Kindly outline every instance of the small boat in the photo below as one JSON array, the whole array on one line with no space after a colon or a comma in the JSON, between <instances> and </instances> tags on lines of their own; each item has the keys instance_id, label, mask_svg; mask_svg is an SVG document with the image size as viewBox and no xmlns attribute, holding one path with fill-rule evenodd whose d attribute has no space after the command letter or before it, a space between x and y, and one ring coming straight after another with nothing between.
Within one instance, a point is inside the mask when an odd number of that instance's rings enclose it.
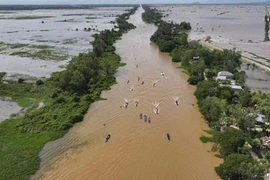
<instances>
[{"instance_id":1,"label":"small boat","mask_svg":"<svg viewBox=\"0 0 270 180\"><path fill-rule=\"evenodd\" d=\"M105 143L107 143L111 136L112 135L108 134L105 140Z\"/></svg>"},{"instance_id":2,"label":"small boat","mask_svg":"<svg viewBox=\"0 0 270 180\"><path fill-rule=\"evenodd\" d=\"M141 120L142 119L142 115L143 116L141 112L139 116Z\"/></svg>"},{"instance_id":3,"label":"small boat","mask_svg":"<svg viewBox=\"0 0 270 180\"><path fill-rule=\"evenodd\" d=\"M147 122L147 115L144 115L144 121Z\"/></svg>"},{"instance_id":4,"label":"small boat","mask_svg":"<svg viewBox=\"0 0 270 180\"><path fill-rule=\"evenodd\" d=\"M169 142L171 140L170 135L171 134L167 133L167 138Z\"/></svg>"},{"instance_id":5,"label":"small boat","mask_svg":"<svg viewBox=\"0 0 270 180\"><path fill-rule=\"evenodd\" d=\"M154 108L154 112L155 114L159 114L160 111L159 108Z\"/></svg>"}]
</instances>

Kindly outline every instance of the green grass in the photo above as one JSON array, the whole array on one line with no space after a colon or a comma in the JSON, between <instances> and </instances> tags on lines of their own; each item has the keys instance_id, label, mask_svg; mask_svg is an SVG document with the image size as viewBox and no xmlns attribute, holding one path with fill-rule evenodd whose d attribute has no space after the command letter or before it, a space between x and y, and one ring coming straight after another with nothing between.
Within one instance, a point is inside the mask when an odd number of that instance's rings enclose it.
<instances>
[{"instance_id":1,"label":"green grass","mask_svg":"<svg viewBox=\"0 0 270 180\"><path fill-rule=\"evenodd\" d=\"M19 123L21 119L13 119L6 121L2 122L0 128L0 160L1 158L0 165L1 169L0 174L1 179L6 180L19 180L17 179L25 180L29 178L29 174L34 174L40 162L38 155L45 143L51 141L60 137L65 133L64 131L54 132L44 132L37 134L27 134L19 132L16 127Z\"/></svg>"},{"instance_id":2,"label":"green grass","mask_svg":"<svg viewBox=\"0 0 270 180\"><path fill-rule=\"evenodd\" d=\"M200 138L201 142L205 143L212 142L213 142L212 137L202 136Z\"/></svg>"},{"instance_id":3,"label":"green grass","mask_svg":"<svg viewBox=\"0 0 270 180\"><path fill-rule=\"evenodd\" d=\"M42 45L30 45L30 48L39 49L47 49L54 48L54 46Z\"/></svg>"},{"instance_id":4,"label":"green grass","mask_svg":"<svg viewBox=\"0 0 270 180\"><path fill-rule=\"evenodd\" d=\"M64 14L61 16L83 16L90 15L88 16L94 15L96 14L89 14L81 13L79 14Z\"/></svg>"},{"instance_id":5,"label":"green grass","mask_svg":"<svg viewBox=\"0 0 270 180\"><path fill-rule=\"evenodd\" d=\"M37 19L52 18L56 16L20 16L18 17L12 17L4 18L0 18L0 20L8 20L10 19L13 20L11 19L16 20L28 20Z\"/></svg>"},{"instance_id":6,"label":"green grass","mask_svg":"<svg viewBox=\"0 0 270 180\"><path fill-rule=\"evenodd\" d=\"M69 56L67 54L63 54L59 53L54 50L50 49L43 49L35 52L21 51L14 52L10 54L12 56L27 57L35 59L48 60L59 60L57 61L66 60Z\"/></svg>"},{"instance_id":7,"label":"green grass","mask_svg":"<svg viewBox=\"0 0 270 180\"><path fill-rule=\"evenodd\" d=\"M26 57L30 57L31 55L29 52L25 51L16 51L18 52L14 52L9 55L14 56Z\"/></svg>"},{"instance_id":8,"label":"green grass","mask_svg":"<svg viewBox=\"0 0 270 180\"><path fill-rule=\"evenodd\" d=\"M8 49L12 49L12 50L16 49L18 51L11 52L10 55L12 56L27 57L35 59L48 60L59 60L59 61L63 60L67 60L69 57L68 55L58 50L56 50L55 51L54 46L42 45L34 45L19 43L12 44L3 42L0 42L0 52L5 53L4 51Z\"/></svg>"},{"instance_id":9,"label":"green grass","mask_svg":"<svg viewBox=\"0 0 270 180\"><path fill-rule=\"evenodd\" d=\"M63 44L74 44L78 42L78 40L74 39L65 39L63 42Z\"/></svg>"},{"instance_id":10,"label":"green grass","mask_svg":"<svg viewBox=\"0 0 270 180\"><path fill-rule=\"evenodd\" d=\"M85 17L85 19L99 19L101 18L95 17Z\"/></svg>"},{"instance_id":11,"label":"green grass","mask_svg":"<svg viewBox=\"0 0 270 180\"><path fill-rule=\"evenodd\" d=\"M9 44L9 46L12 50L13 49L21 48L29 46L29 44L17 43L15 44Z\"/></svg>"}]
</instances>

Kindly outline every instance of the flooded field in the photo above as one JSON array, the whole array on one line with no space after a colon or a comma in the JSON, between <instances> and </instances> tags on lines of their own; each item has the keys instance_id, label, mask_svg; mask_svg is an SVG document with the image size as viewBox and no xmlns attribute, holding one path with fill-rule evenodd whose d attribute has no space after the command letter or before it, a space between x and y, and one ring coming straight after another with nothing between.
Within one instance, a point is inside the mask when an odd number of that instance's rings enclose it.
<instances>
[{"instance_id":1,"label":"flooded field","mask_svg":"<svg viewBox=\"0 0 270 180\"><path fill-rule=\"evenodd\" d=\"M223 48L231 49L235 47L237 51L241 51L243 56L270 67L270 42L263 42L264 38L264 26L265 6L237 5L183 5L179 6L158 6L157 8L163 11L164 15L168 15L163 20L178 22L186 21L191 23L192 29L189 35L190 40L197 40L204 39L208 36L211 36L212 43L217 46ZM247 76L247 85L254 91L260 90L263 92L269 92L270 84L269 75L264 73L261 69L256 69L251 72L246 72ZM253 79L267 79L267 83L264 81ZM259 77L254 77L255 73L259 75Z\"/></svg>"},{"instance_id":2,"label":"flooded field","mask_svg":"<svg viewBox=\"0 0 270 180\"><path fill-rule=\"evenodd\" d=\"M247 85L253 93L254 91L256 92L260 91L266 93L270 93L270 72L268 72L258 68L253 69L252 67L248 67L246 63L243 63L241 67L241 69L245 71L247 77L246 82Z\"/></svg>"},{"instance_id":3,"label":"flooded field","mask_svg":"<svg viewBox=\"0 0 270 180\"><path fill-rule=\"evenodd\" d=\"M92 48L90 43L93 39L92 35L104 29L110 29L114 27L113 21L115 21L117 15L124 13L125 10L130 9L130 7L95 7L97 8L85 9L47 9L11 11L12 10L0 10L0 72L7 72L6 78L13 78L22 76L39 77L49 77L52 72L58 71L65 67L65 66L72 57L82 52L86 52Z\"/></svg>"},{"instance_id":4,"label":"flooded field","mask_svg":"<svg viewBox=\"0 0 270 180\"><path fill-rule=\"evenodd\" d=\"M41 169L30 179L57 179L61 180L72 179L106 180L111 179L124 180L153 179L157 180L172 179L219 179L213 168L223 161L215 157L210 151L212 145L200 143L199 137L204 134L203 130L208 128L197 109L194 94L195 87L188 85L186 75L173 63L168 55L160 53L158 48L150 43L149 37L157 30L155 26L144 23L141 19L142 7L129 19L137 28L124 35L121 40L116 43L117 52L127 65L120 69L116 75L118 84L114 85L111 90L103 92L102 96L108 100L93 103L85 117L84 121L75 125L62 139L46 144L40 154L41 160ZM154 114L154 105L159 103L160 114ZM140 113L152 119L146 122L139 117ZM174 105L173 97L179 97L179 106ZM112 136L107 143L103 142L109 132ZM171 141L167 140L166 133L170 133ZM128 106L124 109L125 98L128 102ZM138 100L138 108L135 104L134 100Z\"/></svg>"}]
</instances>

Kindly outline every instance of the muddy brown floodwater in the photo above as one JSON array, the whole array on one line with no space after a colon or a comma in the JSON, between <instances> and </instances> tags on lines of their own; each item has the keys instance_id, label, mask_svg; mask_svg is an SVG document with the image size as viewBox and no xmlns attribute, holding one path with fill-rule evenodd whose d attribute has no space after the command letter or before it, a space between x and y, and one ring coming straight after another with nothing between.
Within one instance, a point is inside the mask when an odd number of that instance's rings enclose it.
<instances>
[{"instance_id":1,"label":"muddy brown floodwater","mask_svg":"<svg viewBox=\"0 0 270 180\"><path fill-rule=\"evenodd\" d=\"M142 22L141 15L144 9L140 8L129 20L138 28L123 35L122 39L116 43L117 52L121 57L123 62L128 64L124 67L119 69L116 75L118 84L114 85L110 91L103 92L102 96L108 100L93 103L85 117L84 121L75 125L63 138L46 145L40 155L42 159L41 169L31 179L92 180L172 180L205 179L209 180L219 179L213 168L223 161L208 152L212 145L200 143L199 137L204 134L203 129L208 129L196 106L196 100L193 95L195 88L187 84L187 76L177 68L168 55L160 53L157 47L150 43L149 38L155 32L156 27ZM151 118L151 123L145 122L138 117L140 113L145 114ZM153 105L155 101L160 104L160 114L155 114ZM172 97L179 97L179 106L175 105ZM130 101L127 108L123 107L125 98ZM112 136L106 144L105 138L109 132ZM139 106L135 108L134 99L139 99ZM166 132L170 133L171 141L167 141ZM165 73L165 77L161 78L161 72ZM158 80L154 88L152 82ZM133 87L133 91L129 90Z\"/></svg>"}]
</instances>

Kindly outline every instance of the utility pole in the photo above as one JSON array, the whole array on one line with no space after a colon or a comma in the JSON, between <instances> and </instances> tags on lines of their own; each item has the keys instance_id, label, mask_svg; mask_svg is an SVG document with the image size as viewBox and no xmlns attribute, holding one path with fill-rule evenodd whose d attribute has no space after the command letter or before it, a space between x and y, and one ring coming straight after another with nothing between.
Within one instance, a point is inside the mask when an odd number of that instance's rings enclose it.
<instances>
[{"instance_id":1,"label":"utility pole","mask_svg":"<svg viewBox=\"0 0 270 180\"><path fill-rule=\"evenodd\" d=\"M265 14L265 36L264 41L269 41L269 24L270 18L267 6L266 5Z\"/></svg>"}]
</instances>

